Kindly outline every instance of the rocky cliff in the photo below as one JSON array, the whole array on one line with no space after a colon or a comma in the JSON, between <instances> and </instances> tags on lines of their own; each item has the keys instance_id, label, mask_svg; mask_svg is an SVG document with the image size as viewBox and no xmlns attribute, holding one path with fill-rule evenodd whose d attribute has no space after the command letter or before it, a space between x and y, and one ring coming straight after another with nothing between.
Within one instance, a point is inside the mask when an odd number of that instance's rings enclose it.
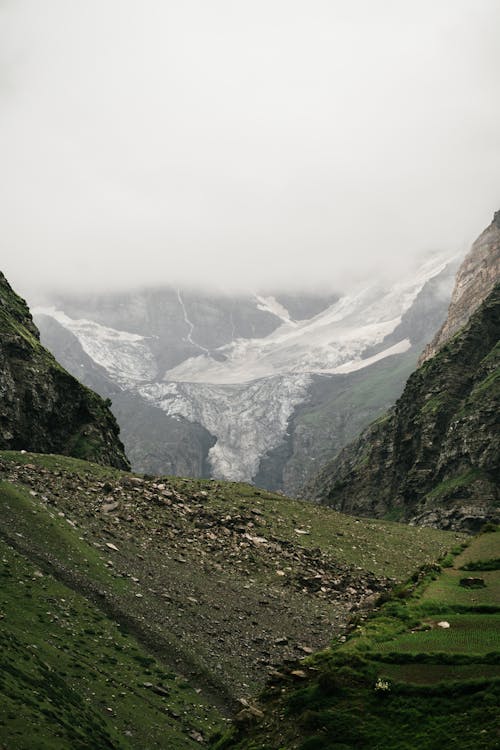
<instances>
[{"instance_id":1,"label":"rocky cliff","mask_svg":"<svg viewBox=\"0 0 500 750\"><path fill-rule=\"evenodd\" d=\"M341 451L333 461L327 464L307 489L307 494L342 511L365 516L386 517L428 525L475 530L486 520L497 520L499 516L500 439L497 425L500 396L499 374L500 366L500 290L498 265L499 213L494 221L474 245L459 271L449 316L419 369L410 376L403 394L393 409L365 430L357 441Z\"/></svg>"},{"instance_id":2,"label":"rocky cliff","mask_svg":"<svg viewBox=\"0 0 500 750\"><path fill-rule=\"evenodd\" d=\"M425 349L419 361L420 365L436 354L446 342L450 340L466 323L471 315L488 295L500 278L500 211L496 211L492 222L479 237L473 245L458 272L447 318L431 342Z\"/></svg>"},{"instance_id":3,"label":"rocky cliff","mask_svg":"<svg viewBox=\"0 0 500 750\"><path fill-rule=\"evenodd\" d=\"M65 454L124 469L130 468L119 435L119 429L115 419L102 399L66 372L40 343L39 334L26 304L11 288L4 276L0 272L0 448L47 453L51 452Z\"/></svg>"}]
</instances>

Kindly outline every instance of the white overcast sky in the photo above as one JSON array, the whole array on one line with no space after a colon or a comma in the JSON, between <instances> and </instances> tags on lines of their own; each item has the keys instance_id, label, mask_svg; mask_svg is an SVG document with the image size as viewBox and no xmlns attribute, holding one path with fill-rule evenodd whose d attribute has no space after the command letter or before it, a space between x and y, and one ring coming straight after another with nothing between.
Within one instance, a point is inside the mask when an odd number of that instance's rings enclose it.
<instances>
[{"instance_id":1,"label":"white overcast sky","mask_svg":"<svg viewBox=\"0 0 500 750\"><path fill-rule=\"evenodd\" d=\"M365 275L406 264L412 255L438 249L463 252L500 207L500 0L106 0L0 0L0 205L1 269L21 292L53 285L82 289L166 283L226 285L232 287L338 286L353 275Z\"/></svg>"}]
</instances>

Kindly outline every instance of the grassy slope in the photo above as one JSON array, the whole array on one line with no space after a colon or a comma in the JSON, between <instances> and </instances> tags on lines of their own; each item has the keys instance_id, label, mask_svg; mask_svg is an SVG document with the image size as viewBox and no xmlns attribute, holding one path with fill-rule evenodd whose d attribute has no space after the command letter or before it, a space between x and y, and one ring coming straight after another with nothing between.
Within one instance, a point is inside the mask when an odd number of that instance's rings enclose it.
<instances>
[{"instance_id":1,"label":"grassy slope","mask_svg":"<svg viewBox=\"0 0 500 750\"><path fill-rule=\"evenodd\" d=\"M193 738L196 733L210 734L221 718L188 684L149 655L134 638L85 598L40 569L0 539L0 621L0 745L7 750L56 750L70 748L167 748L187 750L199 746ZM166 693L155 692L149 685Z\"/></svg>"},{"instance_id":2,"label":"grassy slope","mask_svg":"<svg viewBox=\"0 0 500 750\"><path fill-rule=\"evenodd\" d=\"M361 523L327 509L262 492L247 485L177 479L145 480L111 469L66 457L4 452L0 454L0 529L3 540L4 575L1 600L4 673L0 741L8 748L23 748L18 731L26 738L26 747L78 747L78 733L69 720L75 700L84 707L76 723L88 737L95 731L113 747L193 747L192 730L208 734L217 721L216 712L205 709L206 702L225 704L262 686L272 664L300 655L302 647L320 648L344 625L353 601L360 600L367 585L385 584L384 573L401 580L417 565L434 559L463 537L429 529L418 530L379 521ZM205 701L175 677L180 673L201 689ZM143 686L148 682L166 687L168 699ZM302 581L315 572L323 585L309 588ZM40 698L26 700L34 680ZM37 727L37 746L26 726ZM111 498L119 507L106 511ZM343 590L349 581L354 587L349 594Z\"/></svg>"},{"instance_id":3,"label":"grassy slope","mask_svg":"<svg viewBox=\"0 0 500 750\"><path fill-rule=\"evenodd\" d=\"M366 748L370 750L434 750L439 747L454 746L466 750L490 750L499 746L500 730L497 707L500 694L500 601L498 594L500 570L465 572L462 566L481 560L485 568L498 567L487 562L498 558L500 550L500 532L490 532L473 539L469 547L453 560L451 568L429 567L412 581L396 590L395 595L368 619L357 621L346 641L305 660L298 675L286 674L269 687L262 697L263 718L252 727L243 725L214 745L217 749L260 750L342 750ZM459 583L459 575L485 578L485 589L463 589ZM437 622L449 622L450 628L440 628Z\"/></svg>"}]
</instances>

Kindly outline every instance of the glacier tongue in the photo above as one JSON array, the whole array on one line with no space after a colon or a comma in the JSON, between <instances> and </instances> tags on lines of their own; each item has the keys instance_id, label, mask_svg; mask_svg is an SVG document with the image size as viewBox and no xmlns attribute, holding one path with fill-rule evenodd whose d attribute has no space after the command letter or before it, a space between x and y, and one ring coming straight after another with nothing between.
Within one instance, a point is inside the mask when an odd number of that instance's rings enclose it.
<instances>
[{"instance_id":1,"label":"glacier tongue","mask_svg":"<svg viewBox=\"0 0 500 750\"><path fill-rule=\"evenodd\" d=\"M213 477L236 481L251 481L258 471L260 460L265 453L278 445L286 432L288 421L295 407L305 399L311 378L308 374L295 375L285 375L253 381L245 384L227 385L196 383L159 383L140 386L139 391L145 399L160 407L171 416L181 416L191 421L200 423L217 438L217 443L210 449L209 458Z\"/></svg>"}]
</instances>

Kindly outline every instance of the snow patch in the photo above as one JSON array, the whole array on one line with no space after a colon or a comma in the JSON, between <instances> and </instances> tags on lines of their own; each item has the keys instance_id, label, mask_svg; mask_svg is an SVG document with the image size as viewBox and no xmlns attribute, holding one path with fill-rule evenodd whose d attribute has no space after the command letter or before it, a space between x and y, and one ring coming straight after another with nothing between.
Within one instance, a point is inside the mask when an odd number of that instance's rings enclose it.
<instances>
[{"instance_id":1,"label":"snow patch","mask_svg":"<svg viewBox=\"0 0 500 750\"><path fill-rule=\"evenodd\" d=\"M407 338L369 358L348 362L328 372L335 374L346 374L363 369L389 356L404 353L411 348L411 341Z\"/></svg>"},{"instance_id":2,"label":"snow patch","mask_svg":"<svg viewBox=\"0 0 500 750\"><path fill-rule=\"evenodd\" d=\"M140 335L107 327L87 319L73 319L54 307L39 307L34 309L34 315L45 315L51 317L76 336L87 355L104 368L115 381L124 387L131 387L138 383L154 379L158 373L154 357L149 347L148 338Z\"/></svg>"},{"instance_id":3,"label":"snow patch","mask_svg":"<svg viewBox=\"0 0 500 750\"><path fill-rule=\"evenodd\" d=\"M256 298L258 303L257 308L262 311L268 312L279 318L286 323L293 323L288 310L272 296L264 297L257 295Z\"/></svg>"}]
</instances>

